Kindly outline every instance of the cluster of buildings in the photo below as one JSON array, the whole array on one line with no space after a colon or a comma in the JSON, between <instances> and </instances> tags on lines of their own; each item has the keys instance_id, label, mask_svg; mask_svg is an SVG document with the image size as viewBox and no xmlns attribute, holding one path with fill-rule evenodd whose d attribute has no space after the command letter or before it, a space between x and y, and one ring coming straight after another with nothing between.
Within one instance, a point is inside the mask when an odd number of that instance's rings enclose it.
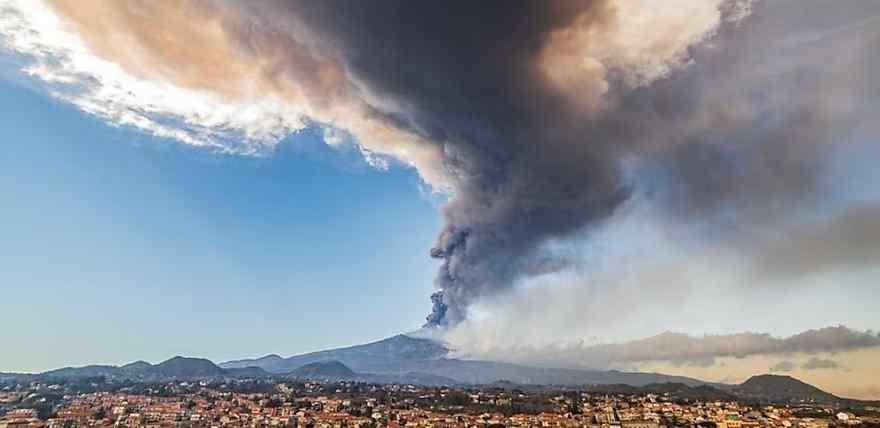
<instances>
[{"instance_id":1,"label":"cluster of buildings","mask_svg":"<svg viewBox=\"0 0 880 428\"><path fill-rule=\"evenodd\" d=\"M826 406L752 406L736 402L682 400L668 394L602 394L593 392L503 389L497 388L475 389L433 388L408 385L298 384L280 383L263 392L243 392L227 387L188 385L177 393L157 395L119 391L94 392L66 395L50 415L41 419L36 410L24 408L10 410L0 417L0 428L25 427L65 428L82 427L316 427L554 427L633 428L689 427L698 428L824 428L875 424L877 419L861 417Z\"/></svg>"}]
</instances>

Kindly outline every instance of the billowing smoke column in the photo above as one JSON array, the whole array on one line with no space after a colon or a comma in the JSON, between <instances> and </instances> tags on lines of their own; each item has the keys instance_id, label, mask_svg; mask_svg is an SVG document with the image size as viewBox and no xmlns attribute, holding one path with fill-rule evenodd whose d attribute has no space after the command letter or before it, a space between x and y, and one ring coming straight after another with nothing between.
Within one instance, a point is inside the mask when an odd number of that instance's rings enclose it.
<instances>
[{"instance_id":1,"label":"billowing smoke column","mask_svg":"<svg viewBox=\"0 0 880 428\"><path fill-rule=\"evenodd\" d=\"M627 196L612 144L603 136L595 134L591 120L593 99L570 101L564 87L554 87L547 77L547 67L556 67L547 46L553 33L576 24L588 27L610 25L615 11L611 1L412 2L408 1L363 2L302 2L290 7L321 41L330 41L356 80L378 98L372 113L439 146L442 153L442 168L451 185L453 196L443 209L446 225L430 255L443 261L435 283L440 292L432 297L434 308L427 325L447 326L462 320L471 300L511 286L519 278L548 270L548 265L563 269L540 250L543 243L555 237L563 237L611 213ZM603 78L583 82L587 99L602 91Z\"/></svg>"},{"instance_id":2,"label":"billowing smoke column","mask_svg":"<svg viewBox=\"0 0 880 428\"><path fill-rule=\"evenodd\" d=\"M51 82L80 82L79 92L61 95L88 112L165 137L235 152L260 152L266 145L231 146L225 141L269 140L312 124L327 129L331 145L350 136L373 161L394 158L417 169L426 183L451 195L442 212L446 223L429 255L441 260L427 326L452 326L466 317L471 302L511 288L524 278L567 269L571 261L547 248L607 218L637 191L652 192L676 217L702 216L709 212L726 212L742 224L769 217L794 198L816 186L815 170L844 131L876 120L875 106L855 100L877 91L879 33L873 17L880 13L875 0L851 0L845 8L820 0L668 0L660 8L655 0L352 1L222 0L156 1L49 0L0 0L10 12L0 19L7 45L42 61L29 72ZM54 20L38 17L30 27L19 22L41 11L39 4L59 15L63 27L49 37L39 37ZM653 176L654 189L636 189L646 176ZM834 55L833 67L819 59Z\"/></svg>"},{"instance_id":3,"label":"billowing smoke column","mask_svg":"<svg viewBox=\"0 0 880 428\"><path fill-rule=\"evenodd\" d=\"M672 17L677 21L686 17L693 24L665 27L651 34L662 47L659 53L617 34L632 12L623 2L598 0L578 2L563 1L447 2L384 2L377 4L310 3L298 12L341 51L348 70L380 100L374 113L442 148L442 169L451 184L453 196L443 210L446 223L430 256L443 260L435 284L441 291L433 296L434 310L428 317L427 326L448 326L464 319L470 301L511 287L518 279L567 267L565 260L552 257L541 246L550 240L565 237L611 214L629 195L618 162L624 148L609 125L598 123L602 100L611 90L611 79L620 79L619 86L635 87L657 78L676 66L688 47L720 24L723 2L697 2L708 6L691 9L697 16ZM666 39L671 30L677 39ZM608 44L594 49L591 43ZM627 74L629 67L639 71Z\"/></svg>"},{"instance_id":4,"label":"billowing smoke column","mask_svg":"<svg viewBox=\"0 0 880 428\"><path fill-rule=\"evenodd\" d=\"M444 301L444 294L441 290L432 294L430 297L432 304L432 311L426 318L426 322L425 326L429 327L445 325L447 319L446 314L448 310L448 306Z\"/></svg>"}]
</instances>

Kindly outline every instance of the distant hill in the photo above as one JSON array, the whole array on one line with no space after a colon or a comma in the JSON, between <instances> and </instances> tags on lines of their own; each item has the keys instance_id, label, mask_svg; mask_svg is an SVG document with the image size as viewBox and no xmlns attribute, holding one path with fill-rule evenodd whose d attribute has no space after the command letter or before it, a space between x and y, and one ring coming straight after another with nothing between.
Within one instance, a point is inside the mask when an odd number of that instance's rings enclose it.
<instances>
[{"instance_id":1,"label":"distant hill","mask_svg":"<svg viewBox=\"0 0 880 428\"><path fill-rule=\"evenodd\" d=\"M642 386L636 386L624 384L598 384L582 386L576 385L568 386L569 389L586 391L601 394L653 394L662 395L667 394L678 399L683 399L713 401L735 400L737 397L726 391L710 385L689 386L682 383L653 383ZM521 389L526 390L553 390L561 386L533 385L527 385L506 381L500 381L489 384L491 386L507 390Z\"/></svg>"},{"instance_id":2,"label":"distant hill","mask_svg":"<svg viewBox=\"0 0 880 428\"><path fill-rule=\"evenodd\" d=\"M221 363L220 367L227 369L231 369L253 367L265 368L280 364L283 362L283 358L275 354L271 354L257 359L251 359L235 360Z\"/></svg>"},{"instance_id":3,"label":"distant hill","mask_svg":"<svg viewBox=\"0 0 880 428\"><path fill-rule=\"evenodd\" d=\"M172 358L154 366L150 370L151 374L159 375L169 377L189 378L196 377L211 377L222 376L226 373L221 368L209 360L200 358L192 358L177 356Z\"/></svg>"},{"instance_id":4,"label":"distant hill","mask_svg":"<svg viewBox=\"0 0 880 428\"><path fill-rule=\"evenodd\" d=\"M638 387L618 384L616 385L594 385L587 388L591 391L598 392L616 393L645 394L649 393L661 395L668 394L680 399L703 400L720 401L731 400L736 398L733 394L709 385L689 386L682 383L654 383Z\"/></svg>"},{"instance_id":5,"label":"distant hill","mask_svg":"<svg viewBox=\"0 0 880 428\"><path fill-rule=\"evenodd\" d=\"M144 361L138 361L121 366L99 365L94 365L79 367L67 367L48 371L33 375L26 375L33 378L54 379L74 379L92 377L99 377L123 379L159 381L170 379L186 379L236 377L264 377L270 374L257 367L225 370L206 359L177 356L158 364L154 365ZM0 376L0 380L5 379L22 379L24 375L12 375L8 376Z\"/></svg>"},{"instance_id":6,"label":"distant hill","mask_svg":"<svg viewBox=\"0 0 880 428\"><path fill-rule=\"evenodd\" d=\"M131 372L142 372L152 369L153 365L145 361L139 360L119 367L120 370Z\"/></svg>"},{"instance_id":7,"label":"distant hill","mask_svg":"<svg viewBox=\"0 0 880 428\"><path fill-rule=\"evenodd\" d=\"M240 378L262 378L271 376L271 374L264 370L258 367L241 367L243 368L238 368L222 369L226 376Z\"/></svg>"},{"instance_id":8,"label":"distant hill","mask_svg":"<svg viewBox=\"0 0 880 428\"><path fill-rule=\"evenodd\" d=\"M0 372L0 382L8 382L10 381L14 382L25 381L30 380L38 375L26 373L14 373Z\"/></svg>"},{"instance_id":9,"label":"distant hill","mask_svg":"<svg viewBox=\"0 0 880 428\"><path fill-rule=\"evenodd\" d=\"M589 385L582 389L597 393L642 394L667 394L678 399L713 401L726 401L739 400L750 402L786 404L813 403L843 405L857 407L875 404L871 402L840 398L794 378L787 376L761 375L753 377L739 385L713 384L691 386L680 383L659 383L637 386L623 384ZM506 381L493 383L492 385L504 389L547 389L547 386L525 385Z\"/></svg>"},{"instance_id":10,"label":"distant hill","mask_svg":"<svg viewBox=\"0 0 880 428\"><path fill-rule=\"evenodd\" d=\"M51 378L77 378L109 376L113 375L118 368L114 366L104 365L88 365L90 366L76 367L67 367L48 371L41 373L41 376Z\"/></svg>"},{"instance_id":11,"label":"distant hill","mask_svg":"<svg viewBox=\"0 0 880 428\"><path fill-rule=\"evenodd\" d=\"M341 362L334 360L329 361L315 362L300 367L290 372L288 376L295 378L306 379L316 379L325 380L330 379L335 380L350 379L356 376L355 372Z\"/></svg>"},{"instance_id":12,"label":"distant hill","mask_svg":"<svg viewBox=\"0 0 880 428\"><path fill-rule=\"evenodd\" d=\"M751 377L742 384L726 388L738 397L745 399L752 399L764 401L796 403L815 403L826 404L839 403L845 400L799 380L789 376L765 374Z\"/></svg>"},{"instance_id":13,"label":"distant hill","mask_svg":"<svg viewBox=\"0 0 880 428\"><path fill-rule=\"evenodd\" d=\"M409 384L431 386L453 386L462 384L453 379L446 377L431 374L414 372L399 374L362 374L357 376L356 380L370 383L393 384Z\"/></svg>"},{"instance_id":14,"label":"distant hill","mask_svg":"<svg viewBox=\"0 0 880 428\"><path fill-rule=\"evenodd\" d=\"M293 378L322 381L333 381L350 380L368 383L394 384L413 384L435 386L450 386L460 384L456 380L446 377L423 373L412 372L397 374L357 373L339 361L332 360L312 363L300 367L285 376Z\"/></svg>"}]
</instances>

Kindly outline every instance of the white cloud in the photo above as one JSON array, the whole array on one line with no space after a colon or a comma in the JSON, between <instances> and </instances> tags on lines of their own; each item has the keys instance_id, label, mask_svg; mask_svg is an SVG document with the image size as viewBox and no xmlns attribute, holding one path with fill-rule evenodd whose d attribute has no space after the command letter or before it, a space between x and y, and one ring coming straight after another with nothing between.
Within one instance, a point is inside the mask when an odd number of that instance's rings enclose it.
<instances>
[{"instance_id":1,"label":"white cloud","mask_svg":"<svg viewBox=\"0 0 880 428\"><path fill-rule=\"evenodd\" d=\"M284 136L304 128L307 123L304 112L269 94L261 98L229 99L209 91L186 88L167 81L143 78L127 72L120 65L97 56L86 45L80 36L67 28L57 15L41 1L27 0L0 0L0 34L9 49L33 60L23 71L50 84L52 95L104 120L113 125L130 126L159 137L174 139L189 145L209 147L222 152L249 155L264 155Z\"/></svg>"}]
</instances>

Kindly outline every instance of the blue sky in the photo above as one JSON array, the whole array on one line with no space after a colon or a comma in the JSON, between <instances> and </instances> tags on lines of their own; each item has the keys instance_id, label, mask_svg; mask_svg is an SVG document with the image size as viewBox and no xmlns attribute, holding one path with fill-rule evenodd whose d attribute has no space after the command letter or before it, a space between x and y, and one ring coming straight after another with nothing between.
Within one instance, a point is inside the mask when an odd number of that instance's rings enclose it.
<instances>
[{"instance_id":1,"label":"blue sky","mask_svg":"<svg viewBox=\"0 0 880 428\"><path fill-rule=\"evenodd\" d=\"M0 237L2 299L0 311L12 323L0 331L0 343L13 344L0 358L2 370L40 370L63 365L93 363L122 363L137 358L156 361L178 354L224 359L273 352L285 355L376 338L419 327L427 310L435 264L426 256L440 223L434 203L421 192L416 173L401 167L382 172L366 165L356 152L326 146L307 131L288 138L272 157L260 158L214 154L111 126L12 82L0 84L0 125L5 143L0 160Z\"/></svg>"}]
</instances>

